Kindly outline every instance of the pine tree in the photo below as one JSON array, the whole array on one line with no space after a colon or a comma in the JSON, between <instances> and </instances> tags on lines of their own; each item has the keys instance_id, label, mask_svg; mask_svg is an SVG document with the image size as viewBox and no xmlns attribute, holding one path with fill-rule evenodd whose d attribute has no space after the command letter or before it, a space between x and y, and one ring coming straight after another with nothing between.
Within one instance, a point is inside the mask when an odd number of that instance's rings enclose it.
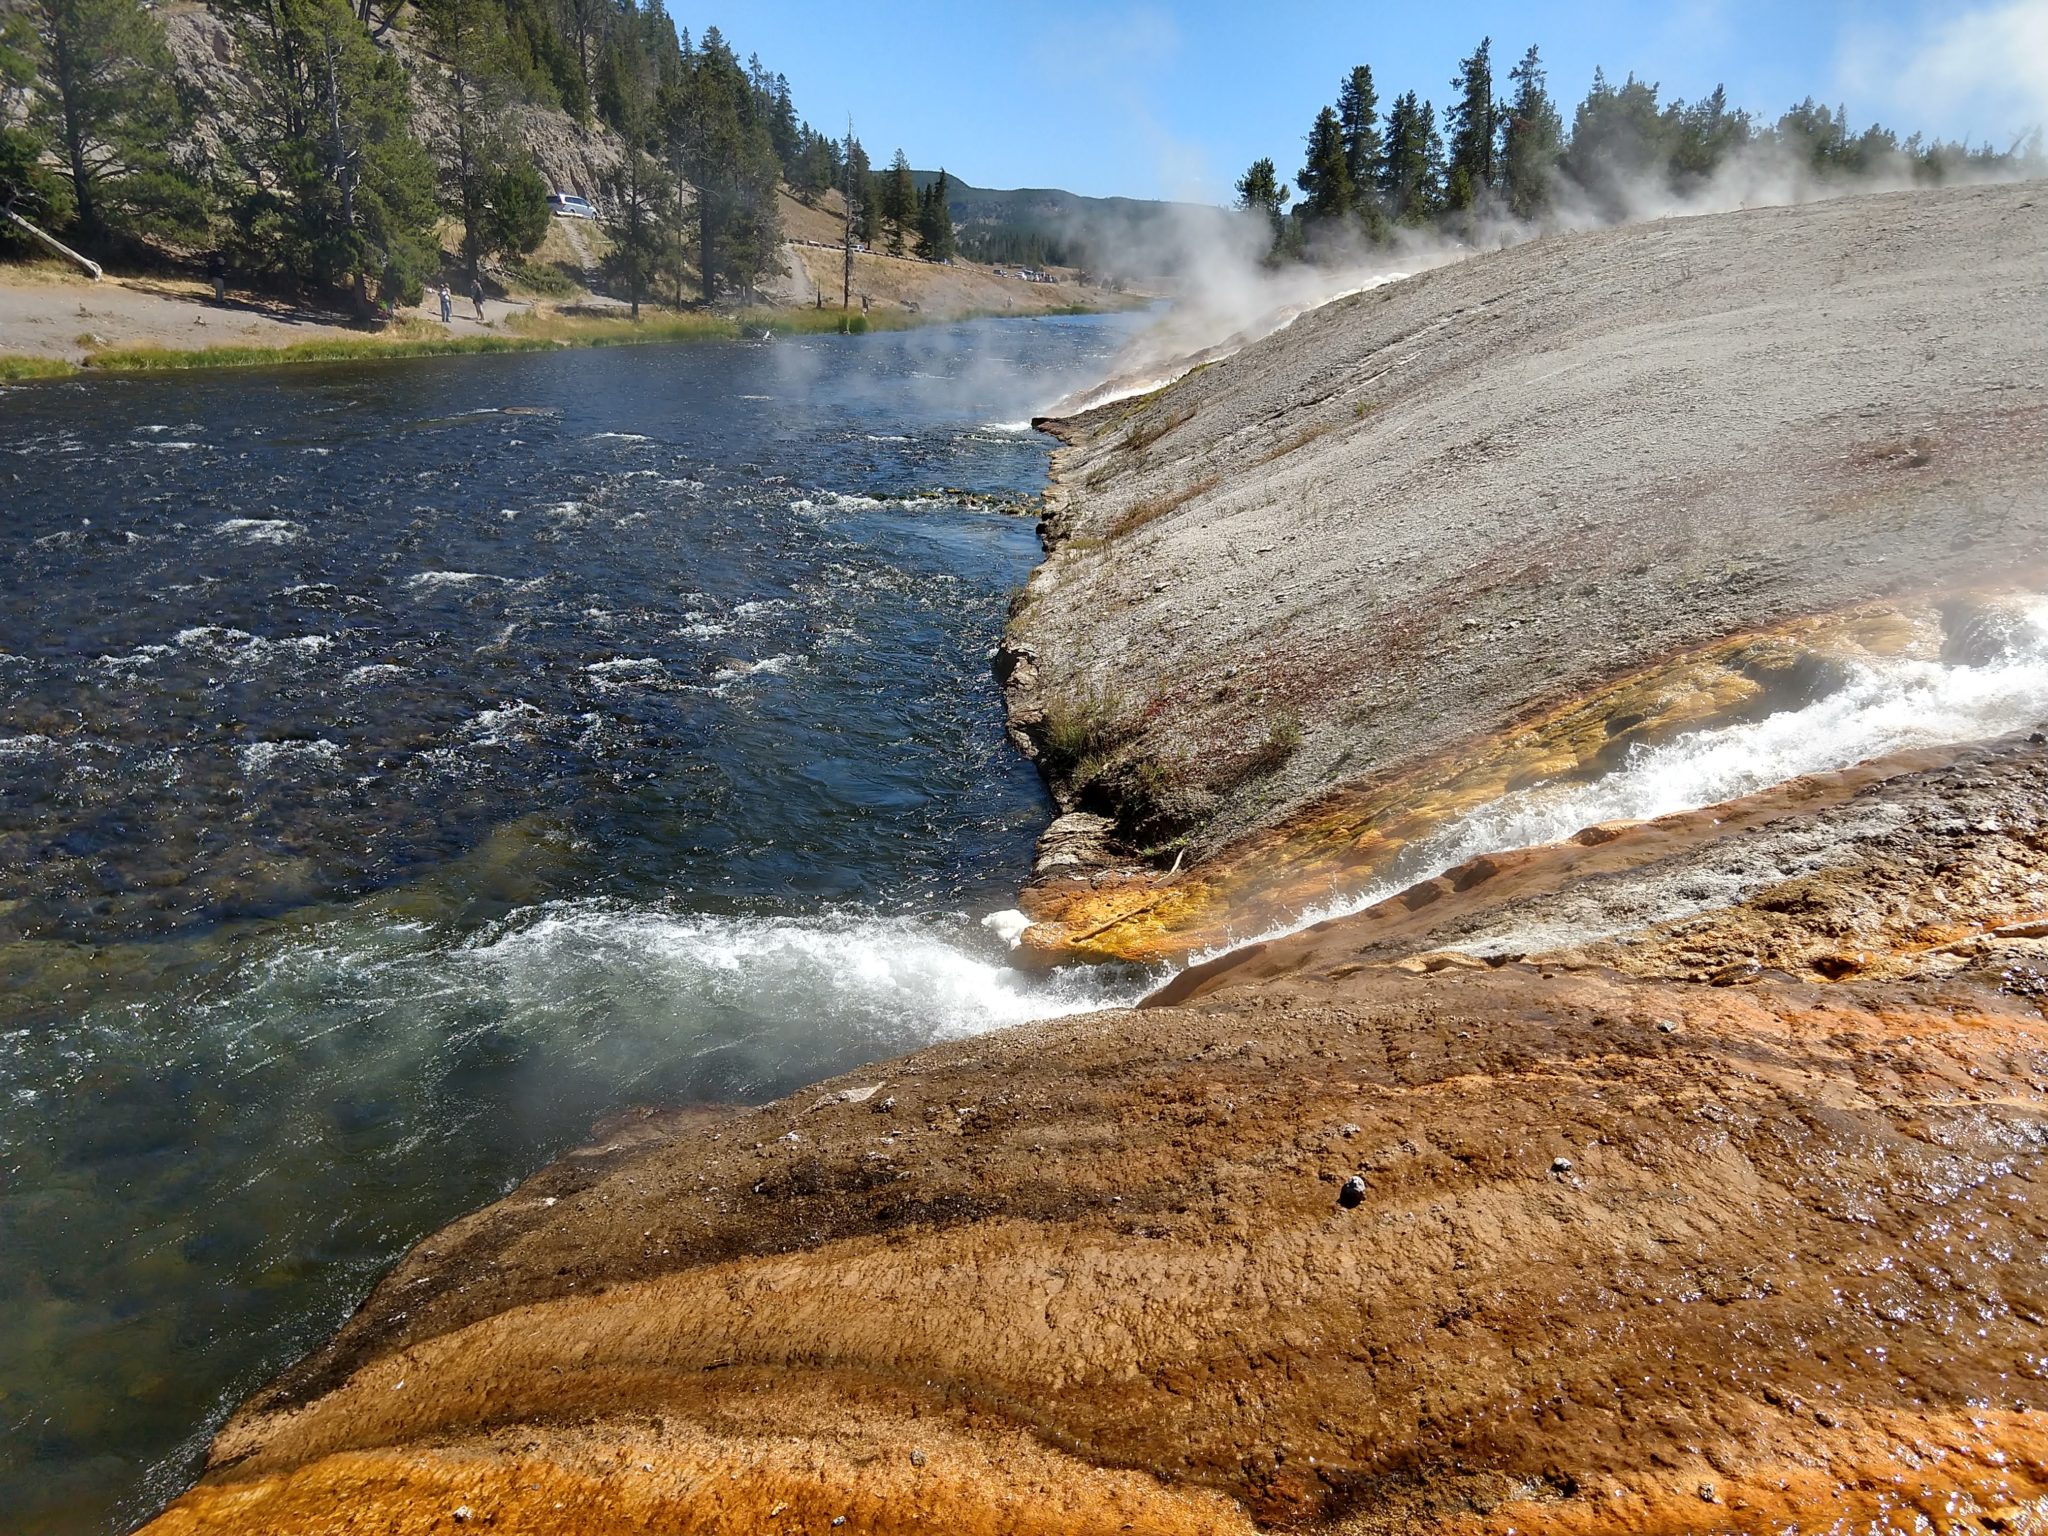
<instances>
[{"instance_id":1,"label":"pine tree","mask_svg":"<svg viewBox=\"0 0 2048 1536\"><path fill-rule=\"evenodd\" d=\"M1419 224L1433 218L1442 201L1442 145L1436 129L1434 105L1420 100L1412 90L1397 99L1387 118L1385 159L1380 189L1390 216L1404 223Z\"/></svg>"},{"instance_id":2,"label":"pine tree","mask_svg":"<svg viewBox=\"0 0 2048 1536\"><path fill-rule=\"evenodd\" d=\"M1353 68L1339 92L1338 113L1344 141L1346 162L1355 191L1356 212L1366 235L1375 241L1384 237L1386 220L1377 193L1384 165L1385 147L1378 125L1378 97L1369 66L1360 65Z\"/></svg>"},{"instance_id":3,"label":"pine tree","mask_svg":"<svg viewBox=\"0 0 2048 1536\"><path fill-rule=\"evenodd\" d=\"M916 198L913 174L903 150L899 148L884 179L881 211L886 230L887 247L891 255L902 256L906 254L908 235L915 226L916 212Z\"/></svg>"},{"instance_id":4,"label":"pine tree","mask_svg":"<svg viewBox=\"0 0 2048 1536\"><path fill-rule=\"evenodd\" d=\"M1518 219L1531 220L1539 218L1550 205L1552 185L1563 146L1562 120L1549 95L1537 47L1531 46L1508 78L1516 90L1505 112L1502 127L1501 169L1508 209Z\"/></svg>"},{"instance_id":5,"label":"pine tree","mask_svg":"<svg viewBox=\"0 0 2048 1536\"><path fill-rule=\"evenodd\" d=\"M624 121L624 154L602 179L603 228L612 245L605 261L614 280L625 288L632 318L638 320L641 306L671 249L675 225L671 214L675 190L663 164L648 151L654 124L654 88L645 71L635 68L621 76L619 103Z\"/></svg>"},{"instance_id":6,"label":"pine tree","mask_svg":"<svg viewBox=\"0 0 2048 1536\"><path fill-rule=\"evenodd\" d=\"M1683 192L1707 181L1728 157L1749 143L1755 131L1748 113L1728 109L1725 89L1718 86L1708 97L1690 105L1675 103L1665 113L1671 124L1670 175L1674 188ZM1884 130L1871 130L1882 138L1868 143L1868 148L1896 150L1896 138ZM1859 141L1859 152L1867 146Z\"/></svg>"},{"instance_id":7,"label":"pine tree","mask_svg":"<svg viewBox=\"0 0 2048 1536\"><path fill-rule=\"evenodd\" d=\"M1659 111L1656 84L1641 82L1632 73L1618 89L1609 84L1602 70L1597 69L1588 95L1577 109L1562 168L1609 220L1624 217L1641 187L1661 185L1668 177L1673 124Z\"/></svg>"},{"instance_id":8,"label":"pine tree","mask_svg":"<svg viewBox=\"0 0 2048 1536\"><path fill-rule=\"evenodd\" d=\"M1445 126L1450 136L1448 167L1444 193L1444 207L1452 212L1471 210L1492 193L1496 185L1495 156L1497 117L1490 61L1490 38L1484 38L1474 54L1461 61L1460 72L1451 83L1459 95L1445 114Z\"/></svg>"},{"instance_id":9,"label":"pine tree","mask_svg":"<svg viewBox=\"0 0 2048 1536\"><path fill-rule=\"evenodd\" d=\"M223 142L238 186L234 210L244 259L256 267L318 284L348 284L366 309L373 277L385 296L415 303L435 256L431 235L437 215L433 166L412 130L406 79L399 60L370 41L347 0L245 0L231 22L247 72L249 102L223 126Z\"/></svg>"},{"instance_id":10,"label":"pine tree","mask_svg":"<svg viewBox=\"0 0 2048 1536\"><path fill-rule=\"evenodd\" d=\"M950 206L950 188L948 174L942 168L937 177L920 196L919 228L921 253L928 261L943 262L952 260L955 249L955 239Z\"/></svg>"},{"instance_id":11,"label":"pine tree","mask_svg":"<svg viewBox=\"0 0 2048 1536\"><path fill-rule=\"evenodd\" d=\"M136 0L33 0L30 10L42 66L35 87L30 123L55 150L69 183L75 219L85 244L103 246L115 231L169 233L189 231L204 224L203 204L196 181L177 165L167 146L188 120L176 93L172 60L159 20Z\"/></svg>"},{"instance_id":12,"label":"pine tree","mask_svg":"<svg viewBox=\"0 0 2048 1536\"><path fill-rule=\"evenodd\" d=\"M684 54L680 74L659 92L657 102L664 153L674 182L676 205L674 220L680 240L686 222L694 223L697 271L701 298L707 304L715 299L722 242L729 216L725 170L736 157L741 129L736 98L745 90L737 61L716 26L707 28L699 46ZM695 189L694 209L685 205L685 185Z\"/></svg>"},{"instance_id":13,"label":"pine tree","mask_svg":"<svg viewBox=\"0 0 2048 1536\"><path fill-rule=\"evenodd\" d=\"M853 237L857 244L872 249L876 241L878 226L878 178L874 175L870 160L859 140L850 131L843 150L846 161L842 181L852 221Z\"/></svg>"},{"instance_id":14,"label":"pine tree","mask_svg":"<svg viewBox=\"0 0 2048 1536\"><path fill-rule=\"evenodd\" d=\"M1378 98L1369 66L1360 65L1351 70L1340 91L1337 110L1342 132L1347 167L1354 186L1363 189L1376 185L1382 167L1384 147L1378 128Z\"/></svg>"},{"instance_id":15,"label":"pine tree","mask_svg":"<svg viewBox=\"0 0 2048 1536\"><path fill-rule=\"evenodd\" d=\"M27 116L27 101L37 78L37 38L26 14L0 14L0 204L36 221L60 226L72 216L69 191L62 179L52 174L45 162L44 147L38 135L21 124ZM28 240L10 224L0 221L0 251L7 251Z\"/></svg>"},{"instance_id":16,"label":"pine tree","mask_svg":"<svg viewBox=\"0 0 2048 1536\"><path fill-rule=\"evenodd\" d=\"M1352 210L1356 195L1347 160L1345 139L1336 110L1326 107L1319 112L1308 136L1306 162L1295 180L1304 195L1298 214L1312 225L1333 225L1346 218Z\"/></svg>"},{"instance_id":17,"label":"pine tree","mask_svg":"<svg viewBox=\"0 0 2048 1536\"><path fill-rule=\"evenodd\" d=\"M854 135L850 119L841 152L841 185L844 202L844 221L842 283L842 310L849 308L857 231L870 181L870 172L865 151Z\"/></svg>"},{"instance_id":18,"label":"pine tree","mask_svg":"<svg viewBox=\"0 0 2048 1536\"><path fill-rule=\"evenodd\" d=\"M473 282L487 258L505 252L524 254L538 247L548 230L547 188L531 156L511 134L506 116L517 64L499 0L420 0L420 30L442 67L436 83L453 130L443 171L444 201L462 223L461 256Z\"/></svg>"},{"instance_id":19,"label":"pine tree","mask_svg":"<svg viewBox=\"0 0 2048 1536\"><path fill-rule=\"evenodd\" d=\"M1280 182L1274 162L1269 158L1262 158L1253 163L1236 183L1237 207L1245 212L1263 216L1269 229L1267 256L1269 260L1282 239L1284 211L1291 194L1290 188Z\"/></svg>"}]
</instances>

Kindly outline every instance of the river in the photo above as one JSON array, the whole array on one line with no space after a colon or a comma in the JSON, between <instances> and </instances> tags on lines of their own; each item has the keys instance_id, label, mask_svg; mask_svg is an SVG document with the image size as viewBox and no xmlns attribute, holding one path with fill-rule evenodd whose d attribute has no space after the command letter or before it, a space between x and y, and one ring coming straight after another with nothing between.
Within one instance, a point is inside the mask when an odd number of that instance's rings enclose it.
<instances>
[{"instance_id":1,"label":"river","mask_svg":"<svg viewBox=\"0 0 2048 1536\"><path fill-rule=\"evenodd\" d=\"M70 1535L124 1528L180 1488L231 1405L335 1328L409 1242L505 1190L611 1113L637 1104L754 1101L931 1040L1130 998L1133 976L1026 978L981 920L1011 903L1049 809L1034 772L1007 744L987 656L1038 550L1031 519L1001 512L1042 488L1047 454L1029 412L1104 374L1130 316L940 326L898 334L84 381L0 392L0 987L0 1502L12 1530Z\"/></svg>"}]
</instances>

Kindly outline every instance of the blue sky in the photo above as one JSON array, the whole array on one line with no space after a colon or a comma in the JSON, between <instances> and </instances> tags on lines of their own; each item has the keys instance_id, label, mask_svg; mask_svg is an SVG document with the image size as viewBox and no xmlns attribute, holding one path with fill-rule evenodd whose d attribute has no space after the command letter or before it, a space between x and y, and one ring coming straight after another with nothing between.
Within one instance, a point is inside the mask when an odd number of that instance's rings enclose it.
<instances>
[{"instance_id":1,"label":"blue sky","mask_svg":"<svg viewBox=\"0 0 2048 1536\"><path fill-rule=\"evenodd\" d=\"M1013 4L808 0L688 14L689 0L666 0L680 25L718 24L742 55L753 52L790 79L799 109L820 127L843 132L847 113L877 163L901 146L919 168L942 164L976 186L1054 185L1085 193L1228 200L1230 184L1251 159L1270 154L1291 178L1310 121L1354 63L1371 64L1384 103L1409 87L1443 104L1459 59L1488 34L1501 75L1532 41L1540 46L1566 120L1599 64L1617 79L1631 70L1688 99L1725 82L1734 103L1773 115L1808 93L1848 107L1853 121L1999 142L2048 115L2048 0L1669 0L1665 3L1536 0L1496 3L1268 0L1251 6L1210 0L1123 4L1020 0Z\"/></svg>"}]
</instances>

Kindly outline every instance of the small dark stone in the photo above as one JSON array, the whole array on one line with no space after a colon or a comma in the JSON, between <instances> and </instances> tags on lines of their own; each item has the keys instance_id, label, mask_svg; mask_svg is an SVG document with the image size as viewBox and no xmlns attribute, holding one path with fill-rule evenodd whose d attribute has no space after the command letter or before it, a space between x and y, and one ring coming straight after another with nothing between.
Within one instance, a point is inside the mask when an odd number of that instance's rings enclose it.
<instances>
[{"instance_id":1,"label":"small dark stone","mask_svg":"<svg viewBox=\"0 0 2048 1536\"><path fill-rule=\"evenodd\" d=\"M1551 1168L1552 1173L1558 1175L1570 1174L1574 1166L1570 1158L1563 1156L1557 1156L1553 1161Z\"/></svg>"},{"instance_id":2,"label":"small dark stone","mask_svg":"<svg viewBox=\"0 0 2048 1536\"><path fill-rule=\"evenodd\" d=\"M1354 1175L1346 1180L1339 1193L1338 1201L1341 1206L1347 1209L1354 1208L1361 1204L1366 1194L1366 1184L1362 1176Z\"/></svg>"}]
</instances>

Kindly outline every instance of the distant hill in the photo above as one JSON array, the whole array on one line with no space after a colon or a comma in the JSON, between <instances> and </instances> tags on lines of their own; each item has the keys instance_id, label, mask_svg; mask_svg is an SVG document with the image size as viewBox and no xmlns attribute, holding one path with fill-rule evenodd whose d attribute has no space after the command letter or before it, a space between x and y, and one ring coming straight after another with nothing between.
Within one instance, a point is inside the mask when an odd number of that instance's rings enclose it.
<instances>
[{"instance_id":1,"label":"distant hill","mask_svg":"<svg viewBox=\"0 0 2048 1536\"><path fill-rule=\"evenodd\" d=\"M1184 251L1201 243L1198 237L1231 221L1231 212L1210 205L1119 197L1091 197L1053 188L983 189L964 182L948 173L948 199L963 253L977 260L1077 267L1124 281L1173 274L1182 265ZM937 171L913 171L919 191L937 179Z\"/></svg>"}]
</instances>

